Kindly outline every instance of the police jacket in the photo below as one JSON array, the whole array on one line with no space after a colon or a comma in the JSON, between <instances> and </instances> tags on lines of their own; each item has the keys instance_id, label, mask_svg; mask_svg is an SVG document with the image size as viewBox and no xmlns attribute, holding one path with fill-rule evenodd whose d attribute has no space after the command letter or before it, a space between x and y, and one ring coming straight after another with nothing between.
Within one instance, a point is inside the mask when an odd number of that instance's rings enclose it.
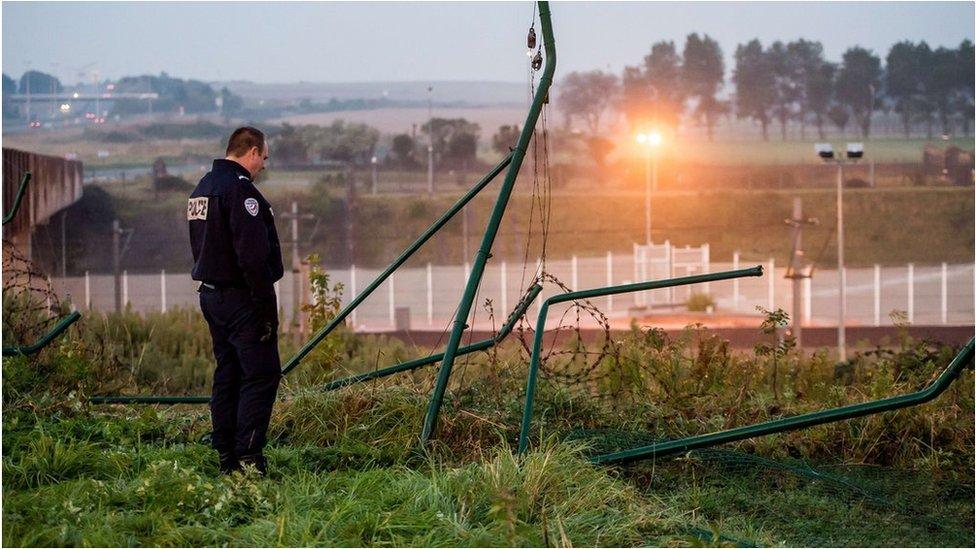
<instances>
[{"instance_id":1,"label":"police jacket","mask_svg":"<svg viewBox=\"0 0 976 549\"><path fill-rule=\"evenodd\" d=\"M280 245L270 205L252 183L249 172L241 165L231 160L215 159L211 171L202 178L188 200L187 217L194 264L191 277L195 280L219 286L236 286L249 289L254 300L265 305L274 305L275 297L273 284L283 276L283 268Z\"/></svg>"}]
</instances>

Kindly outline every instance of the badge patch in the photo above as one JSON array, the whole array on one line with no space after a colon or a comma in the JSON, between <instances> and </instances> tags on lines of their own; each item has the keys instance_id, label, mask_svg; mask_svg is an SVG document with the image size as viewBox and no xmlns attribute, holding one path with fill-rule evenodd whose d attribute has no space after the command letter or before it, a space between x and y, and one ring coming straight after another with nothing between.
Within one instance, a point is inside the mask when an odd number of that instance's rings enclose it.
<instances>
[{"instance_id":1,"label":"badge patch","mask_svg":"<svg viewBox=\"0 0 976 549\"><path fill-rule=\"evenodd\" d=\"M208 212L208 197L198 197L188 199L187 218L188 221L195 220L206 220Z\"/></svg>"},{"instance_id":2,"label":"badge patch","mask_svg":"<svg viewBox=\"0 0 976 549\"><path fill-rule=\"evenodd\" d=\"M258 201L254 198L247 198L244 203L245 208L247 212L251 215L256 217L258 213L259 209L259 205Z\"/></svg>"}]
</instances>

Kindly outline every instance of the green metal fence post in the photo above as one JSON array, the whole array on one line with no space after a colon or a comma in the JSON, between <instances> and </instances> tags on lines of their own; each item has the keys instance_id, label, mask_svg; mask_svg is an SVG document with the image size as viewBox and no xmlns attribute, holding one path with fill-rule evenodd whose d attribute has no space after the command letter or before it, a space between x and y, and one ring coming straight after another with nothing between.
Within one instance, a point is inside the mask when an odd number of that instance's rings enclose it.
<instances>
[{"instance_id":1,"label":"green metal fence post","mask_svg":"<svg viewBox=\"0 0 976 549\"><path fill-rule=\"evenodd\" d=\"M5 214L2 220L2 224L5 225L13 220L20 206L28 184L32 177L30 172L25 172L23 175L22 181L14 200L14 203L9 213Z\"/></svg>"},{"instance_id":2,"label":"green metal fence post","mask_svg":"<svg viewBox=\"0 0 976 549\"><path fill-rule=\"evenodd\" d=\"M424 421L420 442L426 443L435 430L442 401L451 373L469 313L482 278L487 261L491 254L492 246L505 211L529 143L535 130L535 126L548 95L556 65L556 52L549 5L547 1L539 1L538 5L544 45L546 53L545 66L540 82L513 154L512 161L494 206L464 291L444 354L437 380Z\"/></svg>"},{"instance_id":3,"label":"green metal fence post","mask_svg":"<svg viewBox=\"0 0 976 549\"><path fill-rule=\"evenodd\" d=\"M933 400L948 388L959 376L964 368L972 362L974 351L974 338L970 340L937 378L928 387L913 393L795 416L703 435L684 438L593 457L591 461L598 464L621 464L646 459L660 458L692 450L765 435L810 427L917 405Z\"/></svg>"},{"instance_id":4,"label":"green metal fence post","mask_svg":"<svg viewBox=\"0 0 976 549\"><path fill-rule=\"evenodd\" d=\"M2 347L2 356L30 355L39 351L48 345L56 338L62 334L72 324L81 318L81 313L76 310L59 321L52 329L33 344L17 346L6 346Z\"/></svg>"},{"instance_id":5,"label":"green metal fence post","mask_svg":"<svg viewBox=\"0 0 976 549\"><path fill-rule=\"evenodd\" d=\"M584 299L685 285L753 276L762 276L763 270L761 266L751 268L655 281L651 281L564 293L553 296L543 302L537 322L531 358L526 383L526 394L518 446L518 453L524 453L527 449L537 378L541 360L540 356L542 347L546 320L549 308L553 304Z\"/></svg>"}]
</instances>

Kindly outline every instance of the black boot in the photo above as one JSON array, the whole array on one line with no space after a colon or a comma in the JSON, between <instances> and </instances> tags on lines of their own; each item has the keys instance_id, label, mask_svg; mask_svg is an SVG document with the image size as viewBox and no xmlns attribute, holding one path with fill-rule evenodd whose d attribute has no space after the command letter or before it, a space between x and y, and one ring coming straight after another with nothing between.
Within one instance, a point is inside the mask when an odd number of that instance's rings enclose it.
<instances>
[{"instance_id":1,"label":"black boot","mask_svg":"<svg viewBox=\"0 0 976 549\"><path fill-rule=\"evenodd\" d=\"M242 455L238 457L241 469L245 469L247 466L251 466L257 471L260 476L265 476L267 471L267 462L265 456L259 453L257 454Z\"/></svg>"},{"instance_id":2,"label":"black boot","mask_svg":"<svg viewBox=\"0 0 976 549\"><path fill-rule=\"evenodd\" d=\"M222 474L229 474L241 470L241 466L237 457L233 451L218 451L219 459L219 469Z\"/></svg>"}]
</instances>

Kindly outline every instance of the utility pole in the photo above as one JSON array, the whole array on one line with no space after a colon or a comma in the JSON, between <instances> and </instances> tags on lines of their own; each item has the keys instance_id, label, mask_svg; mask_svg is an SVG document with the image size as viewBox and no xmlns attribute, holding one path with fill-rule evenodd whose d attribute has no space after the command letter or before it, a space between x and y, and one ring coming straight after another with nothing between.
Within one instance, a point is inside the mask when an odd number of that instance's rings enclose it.
<instances>
[{"instance_id":1,"label":"utility pole","mask_svg":"<svg viewBox=\"0 0 976 549\"><path fill-rule=\"evenodd\" d=\"M355 264L354 226L357 203L356 186L351 166L347 166L346 171L347 196L346 201L347 205L346 209L347 221L347 254L349 265Z\"/></svg>"},{"instance_id":2,"label":"utility pole","mask_svg":"<svg viewBox=\"0 0 976 549\"><path fill-rule=\"evenodd\" d=\"M114 300L115 312L118 313L122 311L122 285L120 264L121 256L121 246L120 237L122 232L119 225L119 220L113 220L112 233L113 264L114 282Z\"/></svg>"},{"instance_id":3,"label":"utility pole","mask_svg":"<svg viewBox=\"0 0 976 549\"><path fill-rule=\"evenodd\" d=\"M845 327L846 319L846 276L844 256L843 191L843 162L838 162L837 181L837 243L838 247L837 256L838 281L839 285L838 320L838 341L839 357L841 362L846 362L846 331Z\"/></svg>"},{"instance_id":4,"label":"utility pole","mask_svg":"<svg viewBox=\"0 0 976 549\"><path fill-rule=\"evenodd\" d=\"M463 251L463 260L466 261L470 260L469 251L469 235L468 231L469 217L467 205L462 210L462 229Z\"/></svg>"},{"instance_id":5,"label":"utility pole","mask_svg":"<svg viewBox=\"0 0 976 549\"><path fill-rule=\"evenodd\" d=\"M62 284L65 284L66 272L66 219L68 211L66 207L62 212L61 219L61 272Z\"/></svg>"},{"instance_id":6,"label":"utility pole","mask_svg":"<svg viewBox=\"0 0 976 549\"><path fill-rule=\"evenodd\" d=\"M428 146L427 150L428 154L428 162L427 189L428 195L432 196L434 192L433 165L433 136L432 113L432 86L428 86Z\"/></svg>"},{"instance_id":7,"label":"utility pole","mask_svg":"<svg viewBox=\"0 0 976 549\"><path fill-rule=\"evenodd\" d=\"M300 315L302 302L304 297L302 291L301 259L299 245L300 245L299 234L299 220L304 219L314 219L314 215L308 214L300 215L298 211L298 201L292 201L290 211L282 215L283 218L290 220L291 238L290 242L291 246L292 292L292 308L291 323L292 331L297 335L300 322Z\"/></svg>"},{"instance_id":8,"label":"utility pole","mask_svg":"<svg viewBox=\"0 0 976 549\"><path fill-rule=\"evenodd\" d=\"M802 218L802 201L800 197L794 197L792 217L786 220L786 224L793 228L792 245L792 253L785 277L792 280L793 309L792 316L792 333L795 339L797 347L802 347L802 316L803 306L802 289L803 279L812 277L812 265L806 261L802 245L802 231L804 226L818 224L818 220L811 218Z\"/></svg>"}]
</instances>

